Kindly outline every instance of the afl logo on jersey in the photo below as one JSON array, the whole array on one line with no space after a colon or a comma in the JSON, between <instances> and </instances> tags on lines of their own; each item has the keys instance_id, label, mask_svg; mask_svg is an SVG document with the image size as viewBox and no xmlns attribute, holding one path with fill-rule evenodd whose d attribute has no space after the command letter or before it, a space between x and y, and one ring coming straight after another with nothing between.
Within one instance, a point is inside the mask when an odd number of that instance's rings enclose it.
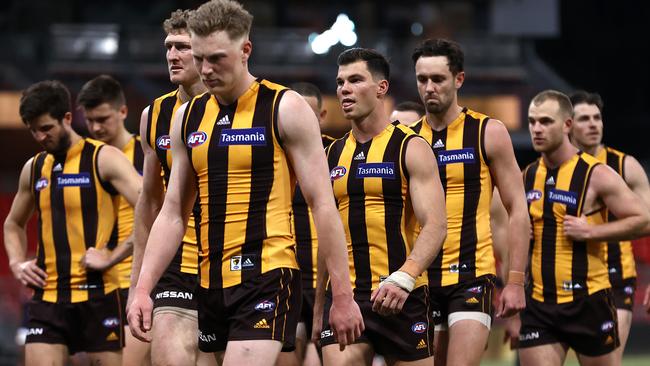
<instances>
[{"instance_id":1,"label":"afl logo on jersey","mask_svg":"<svg viewBox=\"0 0 650 366\"><path fill-rule=\"evenodd\" d=\"M169 150L171 147L171 143L170 136L168 135L161 135L156 141L156 145L159 149L164 150Z\"/></svg>"},{"instance_id":2,"label":"afl logo on jersey","mask_svg":"<svg viewBox=\"0 0 650 366\"><path fill-rule=\"evenodd\" d=\"M528 191L526 195L527 201L530 203L537 200L541 199L542 195L542 193L538 190L530 190L532 191Z\"/></svg>"},{"instance_id":3,"label":"afl logo on jersey","mask_svg":"<svg viewBox=\"0 0 650 366\"><path fill-rule=\"evenodd\" d=\"M45 178L41 178L36 182L35 187L35 188L38 192L39 191L47 187L48 185L48 180Z\"/></svg>"},{"instance_id":4,"label":"afl logo on jersey","mask_svg":"<svg viewBox=\"0 0 650 366\"><path fill-rule=\"evenodd\" d=\"M347 169L343 166L337 166L333 168L330 173L330 177L332 181L335 180L342 178L347 173Z\"/></svg>"},{"instance_id":5,"label":"afl logo on jersey","mask_svg":"<svg viewBox=\"0 0 650 366\"><path fill-rule=\"evenodd\" d=\"M202 144L207 141L207 135L205 132L201 131L195 131L188 136L187 141L187 146L191 148L194 148Z\"/></svg>"}]
</instances>

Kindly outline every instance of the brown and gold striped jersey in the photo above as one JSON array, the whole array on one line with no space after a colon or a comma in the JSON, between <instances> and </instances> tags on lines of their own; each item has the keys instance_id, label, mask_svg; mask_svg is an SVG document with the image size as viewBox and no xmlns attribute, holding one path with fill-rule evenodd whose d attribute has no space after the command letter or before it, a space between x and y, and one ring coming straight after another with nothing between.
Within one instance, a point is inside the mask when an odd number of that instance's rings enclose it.
<instances>
[{"instance_id":1,"label":"brown and gold striped jersey","mask_svg":"<svg viewBox=\"0 0 650 366\"><path fill-rule=\"evenodd\" d=\"M155 152L161 165L162 169L161 173L163 181L165 187L167 187L171 171L172 159L170 133L175 112L183 104L178 94L178 89L158 98L150 105L146 133L146 138L149 145ZM183 240L168 269L177 272L192 274L197 274L198 270L198 249L196 235L196 219L193 213L189 218L186 231ZM198 206L195 206L195 213Z\"/></svg>"},{"instance_id":2,"label":"brown and gold striped jersey","mask_svg":"<svg viewBox=\"0 0 650 366\"><path fill-rule=\"evenodd\" d=\"M58 157L43 151L33 158L31 173L31 184L38 213L38 244L36 264L47 273L46 286L35 289L34 299L48 302L63 303L78 303L101 297L117 289L119 285L117 268L113 267L104 272L88 271L81 266L81 258L89 247L100 249L105 248L110 236L116 219L117 199L115 190L107 183L101 182L97 168L97 156L104 143L90 139L81 139L67 150L66 154Z\"/></svg>"},{"instance_id":3,"label":"brown and gold striped jersey","mask_svg":"<svg viewBox=\"0 0 650 366\"><path fill-rule=\"evenodd\" d=\"M279 137L277 121L278 105L287 88L259 78L231 105L221 105L214 96L208 93L195 97L188 106L183 119L182 136L189 159L196 176L200 206L198 236L200 259L200 285L205 288L224 288L234 286L277 268L298 268L290 217L295 178Z\"/></svg>"},{"instance_id":4,"label":"brown and gold striped jersey","mask_svg":"<svg viewBox=\"0 0 650 366\"><path fill-rule=\"evenodd\" d=\"M107 244L107 249L114 250L116 246L126 240L133 231L134 219L134 209L121 194L118 199L118 208L117 219L111 234L111 236ZM139 136L134 135L123 148L122 151L140 174L142 174L142 168L144 159ZM116 264L119 273L120 283L120 288L127 289L130 287L130 279L132 263L132 255Z\"/></svg>"},{"instance_id":5,"label":"brown and gold striped jersey","mask_svg":"<svg viewBox=\"0 0 650 366\"><path fill-rule=\"evenodd\" d=\"M623 280L636 277L636 269L633 251L631 241L613 241L607 243L606 250L606 255L610 281L613 286L623 286ZM600 162L609 166L617 172L621 177L625 178L624 163L627 154L607 146L602 147L596 157ZM609 211L607 213L607 221L613 221L617 218Z\"/></svg>"},{"instance_id":6,"label":"brown and gold striped jersey","mask_svg":"<svg viewBox=\"0 0 650 366\"><path fill-rule=\"evenodd\" d=\"M594 167L600 164L596 158L584 153L578 153L557 168L549 169L541 158L528 166L523 174L534 238L531 242L529 270L530 274L529 289L532 293L532 298L538 301L550 304L568 303L596 292L610 287L602 243L573 241L565 236L563 225L565 215L580 216L583 212L584 199L591 174ZM588 219L592 221L604 221L605 209L596 212Z\"/></svg>"},{"instance_id":7,"label":"brown and gold striped jersey","mask_svg":"<svg viewBox=\"0 0 650 366\"><path fill-rule=\"evenodd\" d=\"M301 272L302 278L302 289L316 289L316 284L317 262L318 240L312 214L302 194L299 186L297 185L294 195L292 220L297 248L297 257ZM322 134L322 142L324 148L328 147L335 139L329 136Z\"/></svg>"},{"instance_id":8,"label":"brown and gold striped jersey","mask_svg":"<svg viewBox=\"0 0 650 366\"><path fill-rule=\"evenodd\" d=\"M441 181L446 197L447 223L447 237L439 254L428 269L429 285L435 287L452 285L470 280L485 275L496 273L491 234L489 209L492 197L493 185L484 144L485 129L489 116L464 108L458 117L442 131L434 131L426 120L426 116L410 127L426 140L432 147L437 160Z\"/></svg>"},{"instance_id":9,"label":"brown and gold striped jersey","mask_svg":"<svg viewBox=\"0 0 650 366\"><path fill-rule=\"evenodd\" d=\"M413 131L397 122L393 122L369 142L359 143L351 132L333 143L327 148L328 161L334 192L347 238L351 282L355 293L368 293L378 287L380 281L401 267L412 250L415 241L418 224L414 214L409 191L409 178L405 163L405 154L408 141L413 138L419 138ZM416 287L427 285L426 273L416 279Z\"/></svg>"}]
</instances>

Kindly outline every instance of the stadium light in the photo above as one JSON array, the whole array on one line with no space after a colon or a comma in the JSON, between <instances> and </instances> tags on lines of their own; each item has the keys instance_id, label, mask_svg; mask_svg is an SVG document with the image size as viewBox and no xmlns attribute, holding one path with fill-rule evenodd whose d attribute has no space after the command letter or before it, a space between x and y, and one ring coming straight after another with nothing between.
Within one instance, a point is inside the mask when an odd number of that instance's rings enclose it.
<instances>
[{"instance_id":1,"label":"stadium light","mask_svg":"<svg viewBox=\"0 0 650 366\"><path fill-rule=\"evenodd\" d=\"M355 28L355 23L345 14L343 13L338 15L334 24L327 30L320 34L314 33L309 35L308 40L312 50L316 54L324 54L328 52L330 48L338 43L340 43L348 47L356 44L358 38L354 30Z\"/></svg>"}]
</instances>

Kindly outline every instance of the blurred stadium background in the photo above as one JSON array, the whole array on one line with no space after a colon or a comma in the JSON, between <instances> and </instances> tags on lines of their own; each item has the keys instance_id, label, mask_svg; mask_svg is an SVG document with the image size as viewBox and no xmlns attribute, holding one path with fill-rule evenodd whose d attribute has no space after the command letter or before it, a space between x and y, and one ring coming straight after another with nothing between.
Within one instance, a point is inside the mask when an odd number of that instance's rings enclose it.
<instances>
[{"instance_id":1,"label":"blurred stadium background","mask_svg":"<svg viewBox=\"0 0 650 366\"><path fill-rule=\"evenodd\" d=\"M650 42L642 38L650 12L647 2L588 0L537 0L339 1L250 0L241 2L255 17L252 34L253 54L250 67L253 74L287 85L299 81L311 81L324 91L329 112L326 127L328 133L340 137L349 126L342 117L335 96L336 55L349 46L376 48L390 58L392 70L389 106L407 100L418 101L410 55L418 41L430 37L446 37L461 42L466 53L466 82L460 92L461 103L504 121L509 127L520 165L524 166L535 158L526 127L526 113L529 99L542 89L553 88L568 93L578 88L598 92L604 97L605 143L637 157L646 169L650 168L650 151L647 147L649 132L646 104L649 99L650 70L646 56L650 50ZM32 0L28 1L5 0L0 3L0 216L3 222L15 193L20 166L40 149L21 122L17 111L21 90L39 80L55 78L64 81L75 97L83 83L99 74L109 74L121 81L126 92L129 109L128 128L135 133L141 110L154 98L172 89L165 64L161 23L175 9L196 8L202 1L183 0L129 1ZM19 365L19 349L13 339L22 320L21 304L30 294L12 278L4 250L0 250L0 365ZM641 308L642 290L650 280L650 239L635 242L639 279L633 325L624 365L650 365L650 350L647 339L650 335L650 318ZM497 321L486 357L485 365L514 365L514 354L501 344L502 331ZM36 235L33 219L29 227L30 252L34 252ZM74 124L83 134L84 126L81 114L76 110Z\"/></svg>"}]
</instances>

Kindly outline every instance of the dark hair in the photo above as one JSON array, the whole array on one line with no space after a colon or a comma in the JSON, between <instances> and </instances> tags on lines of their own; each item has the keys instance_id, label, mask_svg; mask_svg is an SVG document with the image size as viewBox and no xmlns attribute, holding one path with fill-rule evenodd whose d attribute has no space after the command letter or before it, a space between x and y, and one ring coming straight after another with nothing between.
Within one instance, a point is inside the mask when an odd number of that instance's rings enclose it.
<instances>
[{"instance_id":1,"label":"dark hair","mask_svg":"<svg viewBox=\"0 0 650 366\"><path fill-rule=\"evenodd\" d=\"M190 13L188 20L188 26L191 32L200 36L206 36L218 31L225 31L231 40L236 40L249 35L253 19L253 16L238 2L231 0L212 0L203 4L198 8Z\"/></svg>"},{"instance_id":2,"label":"dark hair","mask_svg":"<svg viewBox=\"0 0 650 366\"><path fill-rule=\"evenodd\" d=\"M567 95L561 92L554 90L544 90L536 95L531 102L537 106L542 104L547 100L554 100L558 102L560 111L567 117L570 118L573 114L573 107L571 101Z\"/></svg>"},{"instance_id":3,"label":"dark hair","mask_svg":"<svg viewBox=\"0 0 650 366\"><path fill-rule=\"evenodd\" d=\"M571 102L574 106L578 104L585 103L591 105L596 105L601 113L603 109L604 105L603 101L601 97L598 93L591 93L583 90L579 90L571 94L570 97Z\"/></svg>"},{"instance_id":4,"label":"dark hair","mask_svg":"<svg viewBox=\"0 0 650 366\"><path fill-rule=\"evenodd\" d=\"M460 72L464 72L464 54L459 43L445 39L427 39L420 44L413 52L412 57L413 62L416 63L420 57L444 56L447 57L449 69L453 75L457 75Z\"/></svg>"},{"instance_id":5,"label":"dark hair","mask_svg":"<svg viewBox=\"0 0 650 366\"><path fill-rule=\"evenodd\" d=\"M120 83L112 77L107 75L100 75L84 84L77 97L77 104L86 109L94 108L104 103L110 103L115 109L119 108L125 104L125 97Z\"/></svg>"},{"instance_id":6,"label":"dark hair","mask_svg":"<svg viewBox=\"0 0 650 366\"><path fill-rule=\"evenodd\" d=\"M416 112L421 118L425 113L425 110L423 105L420 103L410 101L406 101L400 103L396 105L394 109L397 111L412 111Z\"/></svg>"},{"instance_id":7,"label":"dark hair","mask_svg":"<svg viewBox=\"0 0 650 366\"><path fill-rule=\"evenodd\" d=\"M390 74L390 67L387 59L381 54L375 50L363 48L352 48L342 52L338 57L337 62L338 66L347 65L359 61L365 61L369 71L373 76L377 76L381 79L389 80Z\"/></svg>"},{"instance_id":8,"label":"dark hair","mask_svg":"<svg viewBox=\"0 0 650 366\"><path fill-rule=\"evenodd\" d=\"M291 85L290 88L298 93L303 96L315 97L317 100L317 104L318 108L322 108L322 96L321 92L317 86L311 83L305 82L298 82Z\"/></svg>"},{"instance_id":9,"label":"dark hair","mask_svg":"<svg viewBox=\"0 0 650 366\"><path fill-rule=\"evenodd\" d=\"M63 120L65 114L71 111L71 98L68 90L62 82L55 80L46 80L34 84L23 91L20 101L19 113L24 123L28 124L44 114L48 114L59 122Z\"/></svg>"},{"instance_id":10,"label":"dark hair","mask_svg":"<svg viewBox=\"0 0 650 366\"><path fill-rule=\"evenodd\" d=\"M187 24L191 10L183 10L179 9L171 13L170 18L166 19L163 23L163 28L166 34L186 32L190 33L189 32Z\"/></svg>"}]
</instances>

